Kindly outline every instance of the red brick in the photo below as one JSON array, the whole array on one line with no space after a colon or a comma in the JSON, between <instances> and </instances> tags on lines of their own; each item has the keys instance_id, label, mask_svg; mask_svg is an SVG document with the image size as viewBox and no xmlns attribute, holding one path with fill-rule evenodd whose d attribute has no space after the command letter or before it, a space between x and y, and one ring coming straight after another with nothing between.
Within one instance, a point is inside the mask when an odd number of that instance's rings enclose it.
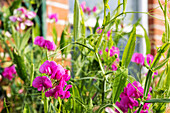
<instances>
[{"instance_id":1,"label":"red brick","mask_svg":"<svg viewBox=\"0 0 170 113\"><path fill-rule=\"evenodd\" d=\"M68 4L68 0L46 0L49 1L56 2L64 4Z\"/></svg>"}]
</instances>

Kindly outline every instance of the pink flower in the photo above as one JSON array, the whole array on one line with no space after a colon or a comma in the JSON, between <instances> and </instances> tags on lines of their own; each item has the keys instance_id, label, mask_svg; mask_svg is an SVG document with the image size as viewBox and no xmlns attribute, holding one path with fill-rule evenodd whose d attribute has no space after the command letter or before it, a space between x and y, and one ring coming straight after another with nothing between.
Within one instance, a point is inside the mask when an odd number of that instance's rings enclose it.
<instances>
[{"instance_id":1,"label":"pink flower","mask_svg":"<svg viewBox=\"0 0 170 113\"><path fill-rule=\"evenodd\" d=\"M146 56L147 65L148 63L149 67L152 63L154 59L153 56L154 55L149 54Z\"/></svg>"},{"instance_id":2,"label":"pink flower","mask_svg":"<svg viewBox=\"0 0 170 113\"><path fill-rule=\"evenodd\" d=\"M112 65L112 71L116 71L117 69L117 67L115 61Z\"/></svg>"},{"instance_id":3,"label":"pink flower","mask_svg":"<svg viewBox=\"0 0 170 113\"><path fill-rule=\"evenodd\" d=\"M97 11L97 7L95 5L93 8L93 12L96 12Z\"/></svg>"},{"instance_id":4,"label":"pink flower","mask_svg":"<svg viewBox=\"0 0 170 113\"><path fill-rule=\"evenodd\" d=\"M33 26L34 23L32 21L28 20L27 20L23 23L28 26Z\"/></svg>"},{"instance_id":5,"label":"pink flower","mask_svg":"<svg viewBox=\"0 0 170 113\"><path fill-rule=\"evenodd\" d=\"M23 20L20 16L19 18L18 16L17 21L22 22Z\"/></svg>"},{"instance_id":6,"label":"pink flower","mask_svg":"<svg viewBox=\"0 0 170 113\"><path fill-rule=\"evenodd\" d=\"M103 53L101 49L99 52L99 55L102 55Z\"/></svg>"},{"instance_id":7,"label":"pink flower","mask_svg":"<svg viewBox=\"0 0 170 113\"><path fill-rule=\"evenodd\" d=\"M36 13L32 11L27 11L25 15L28 19L32 19L32 18L36 17Z\"/></svg>"},{"instance_id":8,"label":"pink flower","mask_svg":"<svg viewBox=\"0 0 170 113\"><path fill-rule=\"evenodd\" d=\"M139 64L143 65L144 61L144 57L143 54L139 53L134 53L132 57L131 61L136 63Z\"/></svg>"},{"instance_id":9,"label":"pink flower","mask_svg":"<svg viewBox=\"0 0 170 113\"><path fill-rule=\"evenodd\" d=\"M6 78L10 80L12 80L13 76L11 75L16 74L15 66L14 65L10 67L6 67L2 73L2 75Z\"/></svg>"},{"instance_id":10,"label":"pink flower","mask_svg":"<svg viewBox=\"0 0 170 113\"><path fill-rule=\"evenodd\" d=\"M55 69L58 65L57 66L56 62L52 61L51 62L47 60L48 61L46 61L40 66L39 70L41 73L45 73L49 75L53 74Z\"/></svg>"},{"instance_id":11,"label":"pink flower","mask_svg":"<svg viewBox=\"0 0 170 113\"><path fill-rule=\"evenodd\" d=\"M45 92L45 96L48 97L49 97L52 96L50 97L54 96L57 100L58 97L64 93L63 88L60 86L56 86L55 88L49 89L49 90Z\"/></svg>"},{"instance_id":12,"label":"pink flower","mask_svg":"<svg viewBox=\"0 0 170 113\"><path fill-rule=\"evenodd\" d=\"M85 12L86 4L86 2L84 0L80 5L81 9L82 7L83 12Z\"/></svg>"},{"instance_id":13,"label":"pink flower","mask_svg":"<svg viewBox=\"0 0 170 113\"><path fill-rule=\"evenodd\" d=\"M91 11L90 7L86 7L86 11L84 11L88 13L89 16L91 12Z\"/></svg>"},{"instance_id":14,"label":"pink flower","mask_svg":"<svg viewBox=\"0 0 170 113\"><path fill-rule=\"evenodd\" d=\"M61 99L68 98L71 96L69 91L67 90L69 89L73 86L71 85L67 85L65 89L65 91L63 91L63 87L60 86L56 86L55 88L48 90L50 91L45 92L45 96L48 97L53 96L57 99L59 97L61 97Z\"/></svg>"},{"instance_id":15,"label":"pink flower","mask_svg":"<svg viewBox=\"0 0 170 113\"><path fill-rule=\"evenodd\" d=\"M40 77L42 76L40 76L36 77L33 81L32 86L36 88L37 88L38 91L43 91L41 90L45 91L45 89L53 88L52 87L52 83L50 79L48 77L44 76Z\"/></svg>"},{"instance_id":16,"label":"pink flower","mask_svg":"<svg viewBox=\"0 0 170 113\"><path fill-rule=\"evenodd\" d=\"M52 40L52 42L48 40L44 40L43 45L43 47L48 49L49 51L57 49L56 48L56 46L54 42Z\"/></svg>"},{"instance_id":17,"label":"pink flower","mask_svg":"<svg viewBox=\"0 0 170 113\"><path fill-rule=\"evenodd\" d=\"M17 92L20 94L22 94L24 90L25 89L21 89Z\"/></svg>"},{"instance_id":18,"label":"pink flower","mask_svg":"<svg viewBox=\"0 0 170 113\"><path fill-rule=\"evenodd\" d=\"M102 31L101 27L97 27L97 29L96 30L98 34L102 33Z\"/></svg>"},{"instance_id":19,"label":"pink flower","mask_svg":"<svg viewBox=\"0 0 170 113\"><path fill-rule=\"evenodd\" d=\"M17 21L17 17L13 16L10 16L9 18L12 22L16 22Z\"/></svg>"},{"instance_id":20,"label":"pink flower","mask_svg":"<svg viewBox=\"0 0 170 113\"><path fill-rule=\"evenodd\" d=\"M109 38L111 33L111 31L110 29L107 33L107 37Z\"/></svg>"},{"instance_id":21,"label":"pink flower","mask_svg":"<svg viewBox=\"0 0 170 113\"><path fill-rule=\"evenodd\" d=\"M34 44L39 46L42 47L43 47L44 39L45 41L44 37L40 36L37 36L34 41Z\"/></svg>"},{"instance_id":22,"label":"pink flower","mask_svg":"<svg viewBox=\"0 0 170 113\"><path fill-rule=\"evenodd\" d=\"M141 98L139 99L143 98L144 89L142 88L140 83L135 81L131 84L130 82L127 86L127 87L124 88L124 92L121 93L120 98L121 98L120 102L116 102L116 105L125 113L129 110L127 109L134 109L132 108L136 107L134 108L139 107L138 98ZM145 104L144 105L142 109L144 111L141 113L145 113L145 109L147 111L149 103L147 103ZM147 99L147 100L150 99L150 98L151 97L149 93ZM114 110L118 113L120 112L116 109Z\"/></svg>"},{"instance_id":23,"label":"pink flower","mask_svg":"<svg viewBox=\"0 0 170 113\"><path fill-rule=\"evenodd\" d=\"M26 13L27 11L25 8L21 7L22 8L18 8L17 11L19 11L23 13Z\"/></svg>"},{"instance_id":24,"label":"pink flower","mask_svg":"<svg viewBox=\"0 0 170 113\"><path fill-rule=\"evenodd\" d=\"M114 46L112 46L112 48L110 50L110 57L114 56L116 53L118 56L119 59L119 53L120 55L119 50L119 48ZM105 51L108 52L108 48L107 47Z\"/></svg>"},{"instance_id":25,"label":"pink flower","mask_svg":"<svg viewBox=\"0 0 170 113\"><path fill-rule=\"evenodd\" d=\"M65 71L63 67L59 64L55 67L57 68L54 68L54 71L51 76L51 79L55 79L60 80L61 79L64 74L65 76Z\"/></svg>"},{"instance_id":26,"label":"pink flower","mask_svg":"<svg viewBox=\"0 0 170 113\"><path fill-rule=\"evenodd\" d=\"M73 86L71 85L67 85L64 92L60 97L62 98L60 99L69 98L71 96L69 91L68 90Z\"/></svg>"},{"instance_id":27,"label":"pink flower","mask_svg":"<svg viewBox=\"0 0 170 113\"><path fill-rule=\"evenodd\" d=\"M58 15L56 14L52 14L48 15L49 20L50 19L54 19L56 23L57 21L58 23Z\"/></svg>"}]
</instances>

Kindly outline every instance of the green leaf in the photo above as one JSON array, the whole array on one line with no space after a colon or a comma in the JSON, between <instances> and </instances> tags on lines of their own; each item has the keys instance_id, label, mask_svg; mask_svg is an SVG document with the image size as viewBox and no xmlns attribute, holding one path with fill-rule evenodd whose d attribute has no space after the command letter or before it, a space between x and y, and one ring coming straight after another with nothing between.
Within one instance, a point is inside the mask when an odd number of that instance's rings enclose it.
<instances>
[{"instance_id":1,"label":"green leaf","mask_svg":"<svg viewBox=\"0 0 170 113\"><path fill-rule=\"evenodd\" d=\"M155 71L159 69L164 66L165 66L165 65L169 60L169 58L167 58L165 59L157 65L156 64L156 68L155 66L154 69Z\"/></svg>"},{"instance_id":2,"label":"green leaf","mask_svg":"<svg viewBox=\"0 0 170 113\"><path fill-rule=\"evenodd\" d=\"M169 84L170 77L170 63L168 63L166 69L166 77L164 83L166 85L164 85L167 90L168 93L170 93L170 82Z\"/></svg>"},{"instance_id":3,"label":"green leaf","mask_svg":"<svg viewBox=\"0 0 170 113\"><path fill-rule=\"evenodd\" d=\"M32 84L34 77L34 64L32 62L31 66L31 70L30 79L30 86L32 86Z\"/></svg>"},{"instance_id":4,"label":"green leaf","mask_svg":"<svg viewBox=\"0 0 170 113\"><path fill-rule=\"evenodd\" d=\"M74 113L81 113L81 105L80 107L78 103L76 103L76 101L75 97L79 99L80 101L81 99L78 88L77 89L76 85L72 84L72 86L71 90L72 88L73 98L74 96L73 101L73 109Z\"/></svg>"},{"instance_id":5,"label":"green leaf","mask_svg":"<svg viewBox=\"0 0 170 113\"><path fill-rule=\"evenodd\" d=\"M134 26L131 33L128 41L125 47L122 58L122 65L123 65L127 68L130 62L135 49L136 37L136 27Z\"/></svg>"},{"instance_id":6,"label":"green leaf","mask_svg":"<svg viewBox=\"0 0 170 113\"><path fill-rule=\"evenodd\" d=\"M6 104L6 98L4 98L4 102L2 103L5 105L3 105L6 109L7 113L9 113L9 111Z\"/></svg>"},{"instance_id":7,"label":"green leaf","mask_svg":"<svg viewBox=\"0 0 170 113\"><path fill-rule=\"evenodd\" d=\"M152 99L144 101L146 103L170 103L170 99Z\"/></svg>"},{"instance_id":8,"label":"green leaf","mask_svg":"<svg viewBox=\"0 0 170 113\"><path fill-rule=\"evenodd\" d=\"M74 20L73 24L74 28L73 27L74 40L75 42L78 38L79 40L79 35L80 21L80 17L79 4L78 0L75 0L74 5Z\"/></svg>"},{"instance_id":9,"label":"green leaf","mask_svg":"<svg viewBox=\"0 0 170 113\"><path fill-rule=\"evenodd\" d=\"M145 99L148 95L148 94L150 87L153 73L153 71L149 69L149 71L148 71L145 83L144 92L144 97Z\"/></svg>"},{"instance_id":10,"label":"green leaf","mask_svg":"<svg viewBox=\"0 0 170 113\"><path fill-rule=\"evenodd\" d=\"M25 82L27 80L27 76L26 67L25 65L23 56L17 55L19 54L15 52L17 51L13 51L14 60L13 60L16 65L16 70L19 77Z\"/></svg>"},{"instance_id":11,"label":"green leaf","mask_svg":"<svg viewBox=\"0 0 170 113\"><path fill-rule=\"evenodd\" d=\"M20 41L21 39L20 43L19 50L21 50L25 48L26 44L28 44L28 41L30 37L31 33L30 34L31 29L32 28L28 29L23 37L21 37Z\"/></svg>"},{"instance_id":12,"label":"green leaf","mask_svg":"<svg viewBox=\"0 0 170 113\"><path fill-rule=\"evenodd\" d=\"M24 110L23 113L30 113L30 109L28 104L25 104Z\"/></svg>"},{"instance_id":13,"label":"green leaf","mask_svg":"<svg viewBox=\"0 0 170 113\"><path fill-rule=\"evenodd\" d=\"M151 49L151 45L150 40L144 27L140 24L139 24L143 29L144 30L144 34L146 45L146 54L150 54Z\"/></svg>"},{"instance_id":14,"label":"green leaf","mask_svg":"<svg viewBox=\"0 0 170 113\"><path fill-rule=\"evenodd\" d=\"M56 46L57 44L57 31L55 26L53 26L52 32L53 40L55 44Z\"/></svg>"},{"instance_id":15,"label":"green leaf","mask_svg":"<svg viewBox=\"0 0 170 113\"><path fill-rule=\"evenodd\" d=\"M63 55L65 50L67 49L63 47L66 47L64 46L66 46L65 37L65 32L64 29L61 35L60 44L60 49L62 49L62 50L61 51L62 55ZM64 48L64 49L63 50L62 48Z\"/></svg>"},{"instance_id":16,"label":"green leaf","mask_svg":"<svg viewBox=\"0 0 170 113\"><path fill-rule=\"evenodd\" d=\"M99 26L99 22L97 21L99 21L99 17L96 18L96 23L94 29L93 30L93 34L97 33L96 32L96 30Z\"/></svg>"},{"instance_id":17,"label":"green leaf","mask_svg":"<svg viewBox=\"0 0 170 113\"><path fill-rule=\"evenodd\" d=\"M112 93L113 102L115 103L118 99L125 86L127 80L128 74L128 69L122 68L118 68L117 72L115 76L115 78L112 84L113 91L112 89L113 92Z\"/></svg>"}]
</instances>

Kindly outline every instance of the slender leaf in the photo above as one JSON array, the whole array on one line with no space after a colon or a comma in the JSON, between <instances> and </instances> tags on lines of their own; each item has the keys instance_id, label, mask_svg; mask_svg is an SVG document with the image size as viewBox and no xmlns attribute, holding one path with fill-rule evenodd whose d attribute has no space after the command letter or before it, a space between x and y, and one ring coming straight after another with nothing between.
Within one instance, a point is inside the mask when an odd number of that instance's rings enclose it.
<instances>
[{"instance_id":1,"label":"slender leaf","mask_svg":"<svg viewBox=\"0 0 170 113\"><path fill-rule=\"evenodd\" d=\"M150 54L151 49L151 45L150 40L144 27L140 24L139 24L143 29L144 30L144 34L146 45L146 54Z\"/></svg>"},{"instance_id":2,"label":"slender leaf","mask_svg":"<svg viewBox=\"0 0 170 113\"><path fill-rule=\"evenodd\" d=\"M25 104L24 110L23 113L30 113L30 109L28 104Z\"/></svg>"},{"instance_id":3,"label":"slender leaf","mask_svg":"<svg viewBox=\"0 0 170 113\"><path fill-rule=\"evenodd\" d=\"M52 33L54 43L57 45L57 31L55 26L53 26Z\"/></svg>"},{"instance_id":4,"label":"slender leaf","mask_svg":"<svg viewBox=\"0 0 170 113\"><path fill-rule=\"evenodd\" d=\"M170 103L170 99L152 99L144 101L146 103Z\"/></svg>"},{"instance_id":5,"label":"slender leaf","mask_svg":"<svg viewBox=\"0 0 170 113\"><path fill-rule=\"evenodd\" d=\"M78 0L75 0L74 7L74 20L73 24L74 28L73 27L74 40L75 42L78 38L79 40L79 35L80 21L80 15L79 4Z\"/></svg>"},{"instance_id":6,"label":"slender leaf","mask_svg":"<svg viewBox=\"0 0 170 113\"><path fill-rule=\"evenodd\" d=\"M114 103L116 102L119 97L125 86L128 75L128 70L126 69L120 68L119 67L115 76L115 78L112 85L113 90L112 95L112 96Z\"/></svg>"},{"instance_id":7,"label":"slender leaf","mask_svg":"<svg viewBox=\"0 0 170 113\"><path fill-rule=\"evenodd\" d=\"M27 80L27 76L26 67L25 65L23 56L18 55L18 53L17 53L14 51L13 50L14 62L16 65L16 70L19 77L25 82Z\"/></svg>"},{"instance_id":8,"label":"slender leaf","mask_svg":"<svg viewBox=\"0 0 170 113\"><path fill-rule=\"evenodd\" d=\"M136 27L134 26L131 33L128 41L125 47L122 58L122 65L123 65L127 68L130 62L135 49L136 37Z\"/></svg>"},{"instance_id":9,"label":"slender leaf","mask_svg":"<svg viewBox=\"0 0 170 113\"><path fill-rule=\"evenodd\" d=\"M19 49L20 50L24 49L26 45L27 43L28 45L28 41L30 37L30 35L31 27L30 29L26 31L25 35L21 38Z\"/></svg>"}]
</instances>

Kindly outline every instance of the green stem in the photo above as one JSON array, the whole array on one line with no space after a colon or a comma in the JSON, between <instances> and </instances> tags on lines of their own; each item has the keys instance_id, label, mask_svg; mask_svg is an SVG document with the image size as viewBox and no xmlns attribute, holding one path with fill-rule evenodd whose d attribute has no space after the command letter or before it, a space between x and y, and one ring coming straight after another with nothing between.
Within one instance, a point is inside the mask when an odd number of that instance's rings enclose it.
<instances>
[{"instance_id":1,"label":"green stem","mask_svg":"<svg viewBox=\"0 0 170 113\"><path fill-rule=\"evenodd\" d=\"M48 101L46 95L45 97L45 92L42 92L42 96L44 101L44 113L47 113L48 111Z\"/></svg>"}]
</instances>

